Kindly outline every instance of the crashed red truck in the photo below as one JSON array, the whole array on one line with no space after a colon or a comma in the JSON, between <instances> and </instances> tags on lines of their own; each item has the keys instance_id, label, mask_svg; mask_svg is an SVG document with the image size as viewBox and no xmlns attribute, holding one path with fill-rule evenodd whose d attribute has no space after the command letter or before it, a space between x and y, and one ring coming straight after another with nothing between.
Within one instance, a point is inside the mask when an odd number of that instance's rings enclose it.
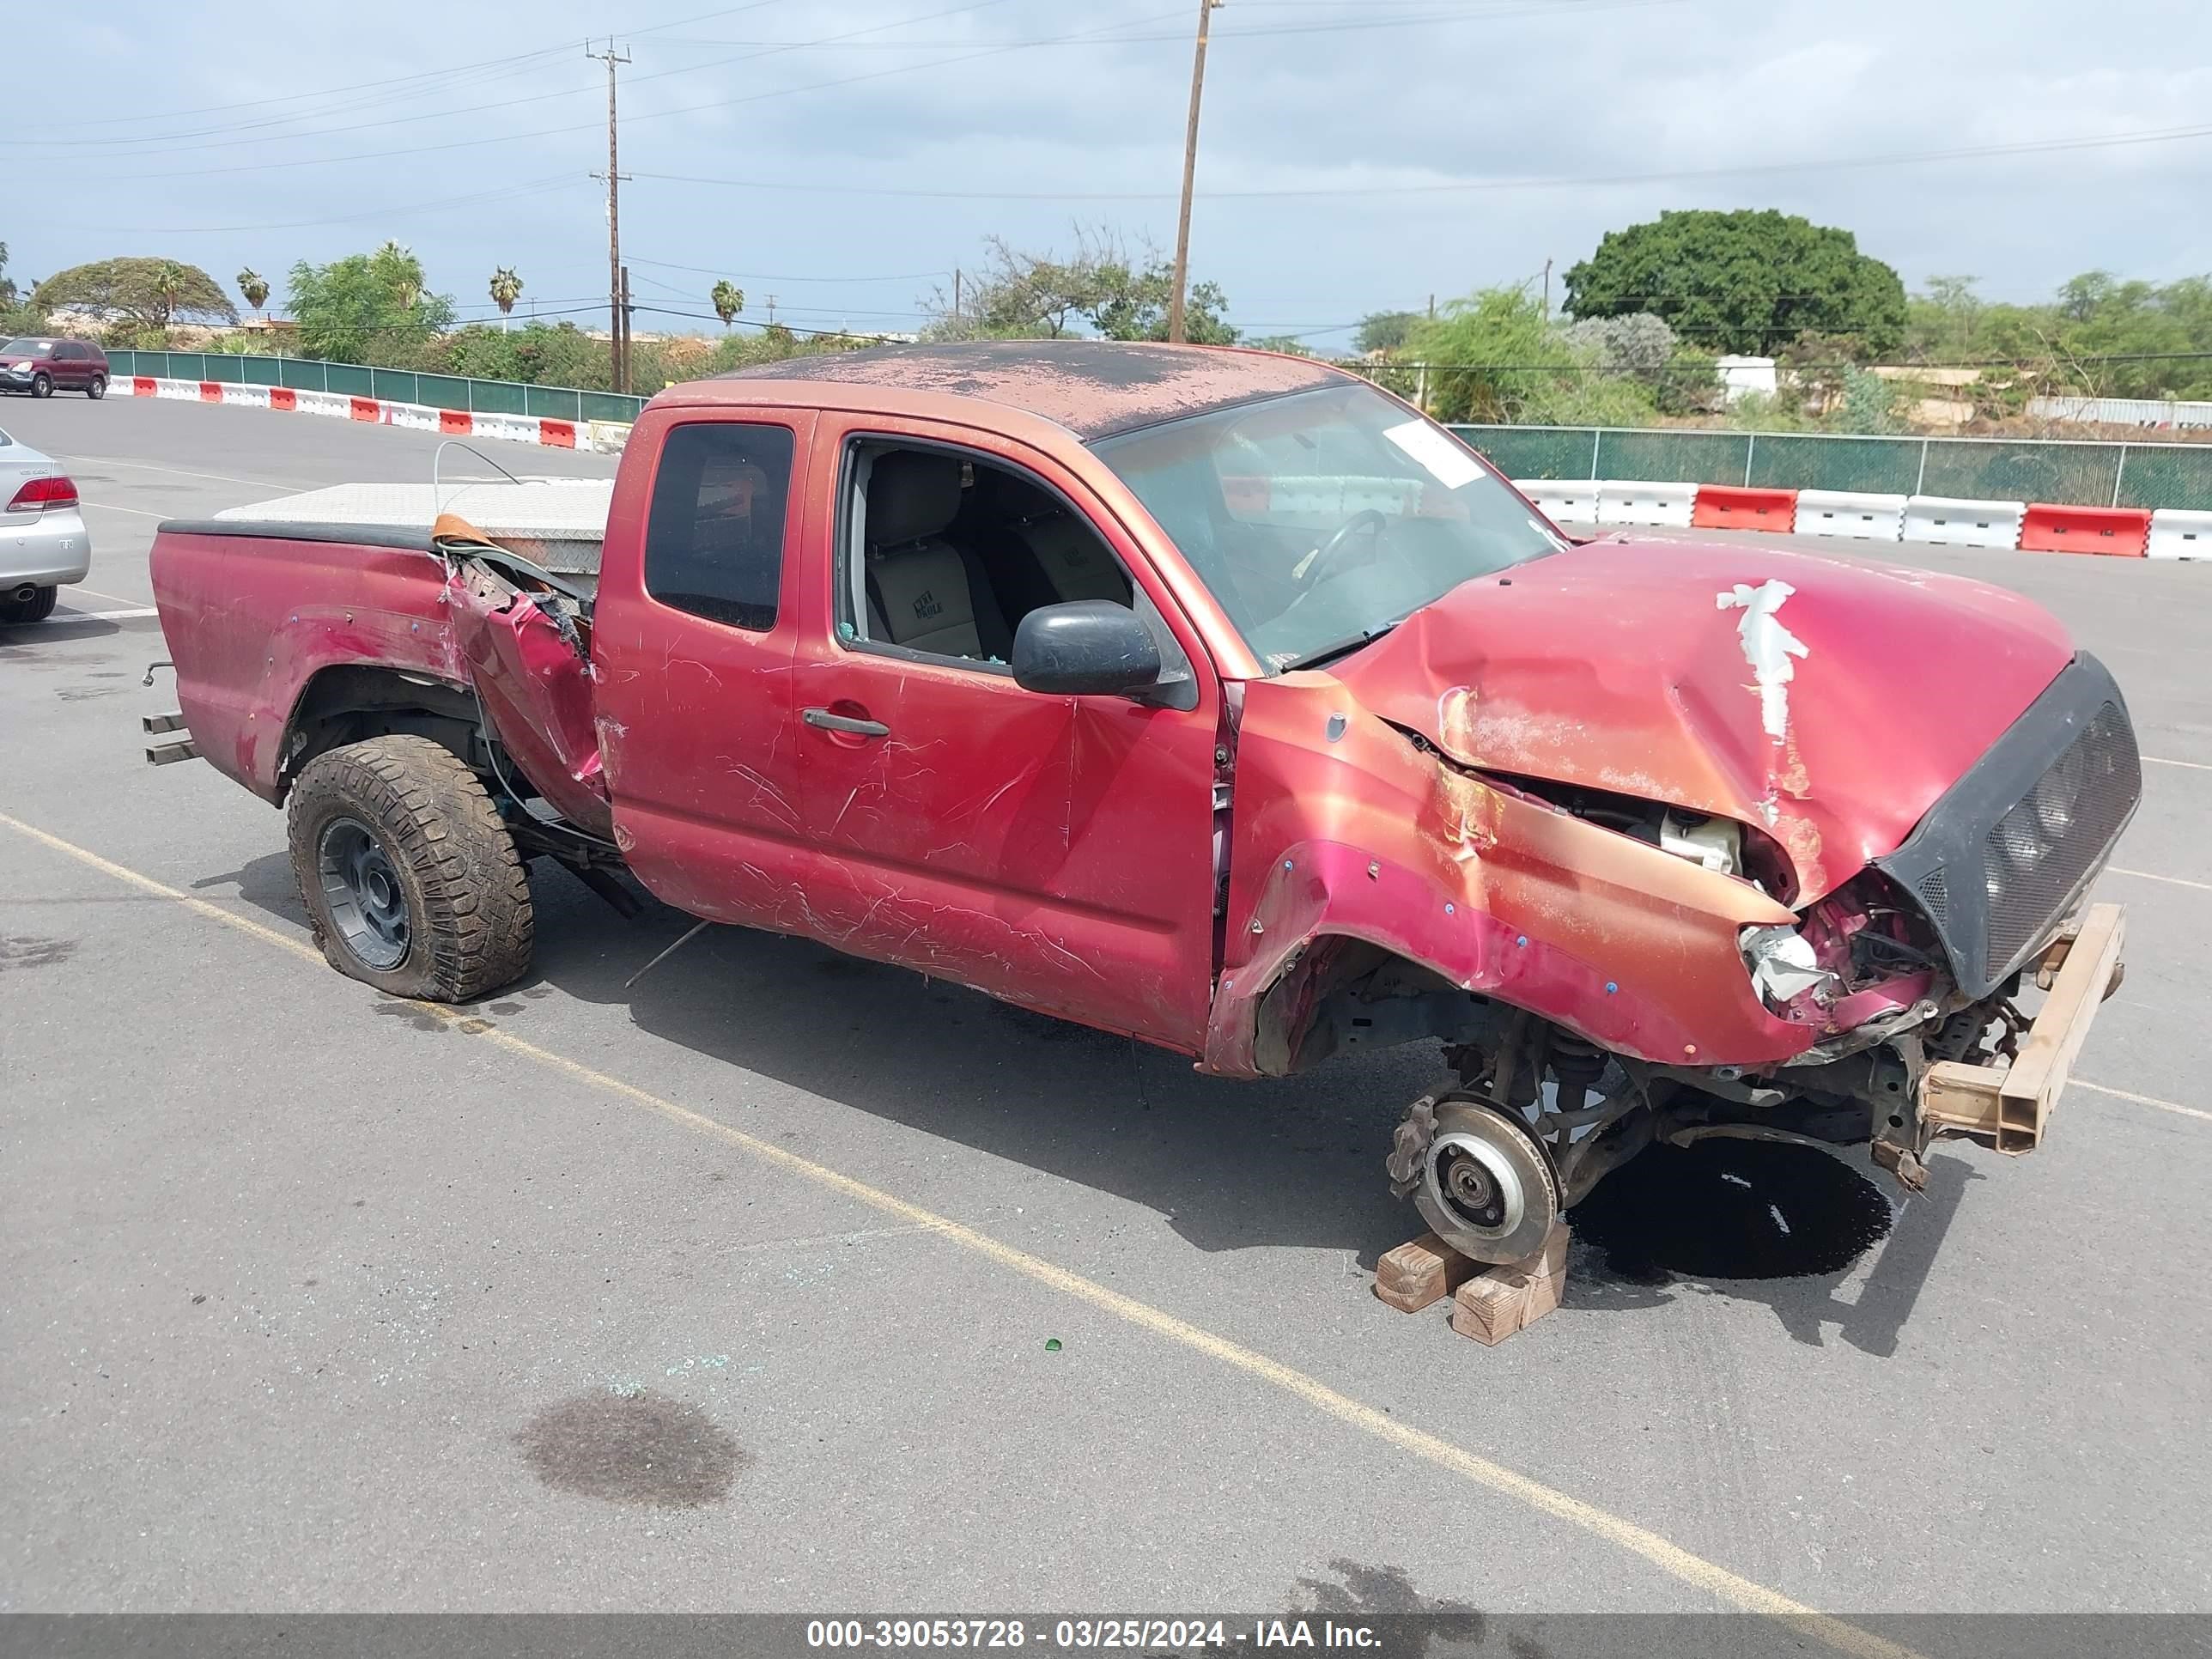
<instances>
[{"instance_id":1,"label":"crashed red truck","mask_svg":"<svg viewBox=\"0 0 2212 1659\"><path fill-rule=\"evenodd\" d=\"M1025 343L825 356L666 390L636 422L587 557L562 562L495 531L504 493L588 486L471 484L463 521L340 525L307 504L161 528L152 571L192 752L289 813L291 853L318 939L339 970L400 995L470 1001L527 970L532 860L561 864L621 904L620 871L694 917L799 935L1185 1054L1209 1073L1279 1076L1353 1048L1439 1039L1455 1079L1410 1109L1387 1152L1387 1175L1447 1241L1481 1261L1515 1260L1605 1173L1654 1141L1721 1133L1860 1145L1911 1186L1936 1135L2032 1147L2119 963L2120 914L2087 897L2141 795L2125 702L2106 671L2033 604L1967 580L1756 546L1563 535L1460 441L1364 381L1302 359L1185 348Z\"/></svg>"}]
</instances>

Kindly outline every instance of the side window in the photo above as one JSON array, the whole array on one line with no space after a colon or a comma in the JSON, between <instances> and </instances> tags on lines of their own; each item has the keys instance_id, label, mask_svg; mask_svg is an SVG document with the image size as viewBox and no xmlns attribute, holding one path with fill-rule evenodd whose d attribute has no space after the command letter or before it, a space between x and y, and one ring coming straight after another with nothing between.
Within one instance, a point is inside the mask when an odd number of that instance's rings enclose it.
<instances>
[{"instance_id":1,"label":"side window","mask_svg":"<svg viewBox=\"0 0 2212 1659\"><path fill-rule=\"evenodd\" d=\"M63 343L56 346L53 354L54 359L58 362L73 362L78 360L79 348L69 343Z\"/></svg>"},{"instance_id":2,"label":"side window","mask_svg":"<svg viewBox=\"0 0 2212 1659\"><path fill-rule=\"evenodd\" d=\"M757 631L770 629L776 621L793 452L793 434L787 427L702 421L674 427L664 443L649 509L643 561L644 586L659 602L713 621Z\"/></svg>"},{"instance_id":3,"label":"side window","mask_svg":"<svg viewBox=\"0 0 2212 1659\"><path fill-rule=\"evenodd\" d=\"M1003 666L1022 618L1039 606L1087 598L1131 605L1133 586L1118 559L1087 520L1036 477L1000 463L947 449L863 442L855 446L847 470L848 533L843 552L842 618L853 638L939 656Z\"/></svg>"}]
</instances>

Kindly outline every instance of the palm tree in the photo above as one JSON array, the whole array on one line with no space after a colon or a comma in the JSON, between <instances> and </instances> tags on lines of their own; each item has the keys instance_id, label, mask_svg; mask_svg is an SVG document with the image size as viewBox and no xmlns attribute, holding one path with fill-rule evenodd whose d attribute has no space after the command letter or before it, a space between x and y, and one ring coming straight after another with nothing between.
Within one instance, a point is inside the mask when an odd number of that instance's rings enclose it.
<instances>
[{"instance_id":1,"label":"palm tree","mask_svg":"<svg viewBox=\"0 0 2212 1659\"><path fill-rule=\"evenodd\" d=\"M501 312L503 332L507 327L511 312L524 287L523 282L511 267L500 267L495 270L490 280L489 290L491 298Z\"/></svg>"},{"instance_id":2,"label":"palm tree","mask_svg":"<svg viewBox=\"0 0 2212 1659\"><path fill-rule=\"evenodd\" d=\"M742 311L744 301L744 292L726 280L718 280L710 293L710 302L724 326L727 327L737 314Z\"/></svg>"},{"instance_id":3,"label":"palm tree","mask_svg":"<svg viewBox=\"0 0 2212 1659\"><path fill-rule=\"evenodd\" d=\"M265 280L250 267L240 269L236 278L236 285L253 312L259 313L269 295L269 285Z\"/></svg>"},{"instance_id":4,"label":"palm tree","mask_svg":"<svg viewBox=\"0 0 2212 1659\"><path fill-rule=\"evenodd\" d=\"M422 270L410 248L388 239L377 251L376 258L389 264L396 278L398 295L404 308L411 310L420 296L422 289Z\"/></svg>"},{"instance_id":5,"label":"palm tree","mask_svg":"<svg viewBox=\"0 0 2212 1659\"><path fill-rule=\"evenodd\" d=\"M163 261L155 272L151 286L154 302L153 317L155 326L166 330L178 302L190 281L184 269L173 261Z\"/></svg>"}]
</instances>

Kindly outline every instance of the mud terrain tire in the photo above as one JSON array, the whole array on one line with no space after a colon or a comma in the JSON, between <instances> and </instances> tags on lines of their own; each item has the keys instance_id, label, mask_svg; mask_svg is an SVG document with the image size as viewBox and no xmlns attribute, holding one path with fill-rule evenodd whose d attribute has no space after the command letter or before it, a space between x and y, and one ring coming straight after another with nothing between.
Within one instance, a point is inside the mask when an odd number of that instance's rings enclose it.
<instances>
[{"instance_id":1,"label":"mud terrain tire","mask_svg":"<svg viewBox=\"0 0 2212 1659\"><path fill-rule=\"evenodd\" d=\"M521 976L531 962L535 923L525 866L482 782L454 754L429 738L395 733L328 750L310 763L290 790L288 827L291 861L317 944L337 970L395 995L449 1003L471 1002Z\"/></svg>"}]
</instances>

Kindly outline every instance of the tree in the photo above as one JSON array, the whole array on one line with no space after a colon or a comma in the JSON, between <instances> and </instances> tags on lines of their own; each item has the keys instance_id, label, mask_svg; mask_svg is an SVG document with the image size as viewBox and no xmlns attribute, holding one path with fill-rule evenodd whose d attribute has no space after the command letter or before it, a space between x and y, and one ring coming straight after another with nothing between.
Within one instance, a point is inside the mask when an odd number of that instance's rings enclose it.
<instances>
[{"instance_id":1,"label":"tree","mask_svg":"<svg viewBox=\"0 0 2212 1659\"><path fill-rule=\"evenodd\" d=\"M5 270L9 257L8 246L4 242L0 242L0 307L14 307L19 301L20 297L16 285L13 280L7 277Z\"/></svg>"},{"instance_id":2,"label":"tree","mask_svg":"<svg viewBox=\"0 0 2212 1659\"><path fill-rule=\"evenodd\" d=\"M259 313L268 296L269 286L265 279L250 267L245 267L237 275L236 284L242 296L255 313Z\"/></svg>"},{"instance_id":3,"label":"tree","mask_svg":"<svg viewBox=\"0 0 2212 1659\"><path fill-rule=\"evenodd\" d=\"M1873 355L1893 353L1904 341L1907 308L1902 281L1892 267L1858 251L1851 233L1772 210L1696 210L1663 211L1657 221L1607 234L1593 254L1565 272L1566 309L1579 319L1650 311L1705 349L1770 356L1804 334L1851 336Z\"/></svg>"},{"instance_id":4,"label":"tree","mask_svg":"<svg viewBox=\"0 0 2212 1659\"><path fill-rule=\"evenodd\" d=\"M1354 337L1355 348L1363 355L1397 350L1406 344L1414 327L1425 319L1420 313L1407 310L1374 312L1363 318Z\"/></svg>"},{"instance_id":5,"label":"tree","mask_svg":"<svg viewBox=\"0 0 2212 1659\"><path fill-rule=\"evenodd\" d=\"M745 298L742 290L726 279L717 281L709 293L710 304L724 326L727 328L744 307Z\"/></svg>"},{"instance_id":6,"label":"tree","mask_svg":"<svg viewBox=\"0 0 2212 1659\"><path fill-rule=\"evenodd\" d=\"M421 263L408 251L389 241L374 253L351 255L319 267L301 261L292 268L288 284L301 351L307 355L345 362L387 362L420 351L454 319L451 297L426 292Z\"/></svg>"},{"instance_id":7,"label":"tree","mask_svg":"<svg viewBox=\"0 0 2212 1659\"><path fill-rule=\"evenodd\" d=\"M514 305L523 290L524 283L512 267L498 267L493 274L489 283L489 295L501 312L504 331Z\"/></svg>"},{"instance_id":8,"label":"tree","mask_svg":"<svg viewBox=\"0 0 2212 1659\"><path fill-rule=\"evenodd\" d=\"M1419 322L1407 342L1406 354L1428 365L1428 411L1440 420L1500 422L1647 424L1656 413L1651 393L1632 377L1606 373L1594 351L1574 345L1547 319L1541 301L1525 287L1487 289L1448 303L1437 318Z\"/></svg>"},{"instance_id":9,"label":"tree","mask_svg":"<svg viewBox=\"0 0 2212 1659\"><path fill-rule=\"evenodd\" d=\"M40 283L32 297L33 305L42 311L65 309L86 313L106 322L151 330L164 329L175 321L236 323L236 311L213 277L198 267L169 259L152 258L118 258L69 268Z\"/></svg>"},{"instance_id":10,"label":"tree","mask_svg":"<svg viewBox=\"0 0 2212 1659\"><path fill-rule=\"evenodd\" d=\"M927 303L934 314L927 336L939 339L1098 337L1122 340L1165 341L1173 280L1172 263L1146 245L1133 255L1117 233L1077 229L1075 248L1067 257L1016 250L1000 238L988 240L982 269L956 312L941 289ZM1233 343L1238 332L1221 317L1228 302L1218 284L1202 281L1190 285L1186 296L1186 337L1194 343Z\"/></svg>"}]
</instances>

